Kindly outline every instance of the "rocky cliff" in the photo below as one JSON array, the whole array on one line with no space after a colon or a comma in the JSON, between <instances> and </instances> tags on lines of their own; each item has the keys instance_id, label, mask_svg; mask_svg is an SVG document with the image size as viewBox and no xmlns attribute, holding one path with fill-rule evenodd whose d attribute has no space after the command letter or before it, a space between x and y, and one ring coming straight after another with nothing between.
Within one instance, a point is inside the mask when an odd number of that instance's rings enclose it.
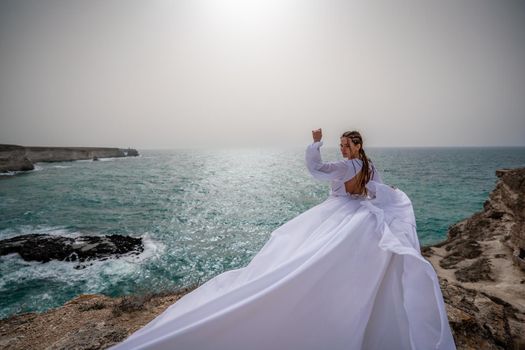
<instances>
[{"instance_id":1,"label":"rocky cliff","mask_svg":"<svg viewBox=\"0 0 525 350\"><path fill-rule=\"evenodd\" d=\"M497 185L484 205L484 210L452 226L449 231L447 240L436 245L422 248L422 252L433 265L438 273L450 323L458 349L525 349L525 272L522 268L523 264L525 169L497 171L499 179ZM41 314L32 313L14 316L0 321L0 349L104 349L122 340L148 322L183 295L193 288L154 295L150 294L119 298L111 298L100 295L81 295L63 306Z\"/></svg>"},{"instance_id":2,"label":"rocky cliff","mask_svg":"<svg viewBox=\"0 0 525 350\"><path fill-rule=\"evenodd\" d=\"M464 349L525 349L525 275L523 260L525 230L525 168L520 169L496 171L499 180L485 203L482 211L450 227L447 240L439 244L421 249L423 253L433 265L439 276L449 318L458 347Z\"/></svg>"},{"instance_id":3,"label":"rocky cliff","mask_svg":"<svg viewBox=\"0 0 525 350\"><path fill-rule=\"evenodd\" d=\"M15 145L0 145L0 173L4 172L15 171L25 171L34 169L33 163L28 159L26 155L26 151L24 147Z\"/></svg>"},{"instance_id":4,"label":"rocky cliff","mask_svg":"<svg viewBox=\"0 0 525 350\"><path fill-rule=\"evenodd\" d=\"M52 162L106 158L115 157L138 156L137 150L133 149L106 148L94 147L39 147L11 145L0 144L0 172L21 171L34 169L33 164L37 162Z\"/></svg>"}]
</instances>

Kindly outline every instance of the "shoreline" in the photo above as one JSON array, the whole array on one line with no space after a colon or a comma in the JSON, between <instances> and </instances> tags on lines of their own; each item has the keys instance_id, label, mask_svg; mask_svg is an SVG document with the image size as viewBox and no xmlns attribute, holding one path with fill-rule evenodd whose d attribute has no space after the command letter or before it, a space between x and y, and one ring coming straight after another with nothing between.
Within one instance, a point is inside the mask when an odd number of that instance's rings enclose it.
<instances>
[{"instance_id":1,"label":"shoreline","mask_svg":"<svg viewBox=\"0 0 525 350\"><path fill-rule=\"evenodd\" d=\"M438 276L450 323L457 349L525 349L525 265L521 265L525 242L525 168L510 170L497 170L498 180L484 205L484 209L449 227L446 240L421 248L422 254L433 266ZM29 313L19 314L0 320L0 348L6 349L45 348L62 349L74 348L104 349L119 342L149 322L184 295L198 286L193 286L177 290L112 298L99 294L83 294L72 299L61 306L42 313Z\"/></svg>"},{"instance_id":2,"label":"shoreline","mask_svg":"<svg viewBox=\"0 0 525 350\"><path fill-rule=\"evenodd\" d=\"M0 144L0 173L17 172L29 171L34 169L34 165L39 162L57 162L81 160L97 160L100 158L115 158L136 156L140 155L136 149L129 148L125 149L121 148L97 147L56 147L34 146L25 146L5 144Z\"/></svg>"}]
</instances>

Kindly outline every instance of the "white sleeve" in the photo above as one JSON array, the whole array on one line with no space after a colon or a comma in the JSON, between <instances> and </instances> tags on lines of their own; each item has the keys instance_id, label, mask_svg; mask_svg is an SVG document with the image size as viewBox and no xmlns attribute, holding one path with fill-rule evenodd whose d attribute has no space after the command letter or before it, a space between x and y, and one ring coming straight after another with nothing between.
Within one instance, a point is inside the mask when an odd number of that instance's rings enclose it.
<instances>
[{"instance_id":1,"label":"white sleeve","mask_svg":"<svg viewBox=\"0 0 525 350\"><path fill-rule=\"evenodd\" d=\"M322 141L318 141L320 142L315 142L307 146L305 154L306 166L309 171L313 177L319 180L343 180L348 172L348 164L344 161L323 163L321 157L319 148L323 145Z\"/></svg>"}]
</instances>

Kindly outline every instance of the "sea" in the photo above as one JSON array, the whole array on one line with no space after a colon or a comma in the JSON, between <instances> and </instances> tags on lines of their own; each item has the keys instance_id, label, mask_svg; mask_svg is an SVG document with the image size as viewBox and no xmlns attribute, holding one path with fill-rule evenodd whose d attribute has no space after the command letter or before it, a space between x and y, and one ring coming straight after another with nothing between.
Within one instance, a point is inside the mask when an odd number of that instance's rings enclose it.
<instances>
[{"instance_id":1,"label":"sea","mask_svg":"<svg viewBox=\"0 0 525 350\"><path fill-rule=\"evenodd\" d=\"M142 254L85 263L78 269L78 263L55 261L45 263L24 261L16 253L0 257L0 318L23 312L40 312L62 305L79 294L96 293L115 296L172 290L204 282L225 271L246 266L269 238L272 231L294 217L325 200L329 192L329 184L313 180L304 166L304 148L270 149L245 148L215 150L139 150L141 156L135 157L52 163L37 163L35 170L23 173L10 173L0 176L0 240L20 235L34 233L68 236L120 234L143 238L145 249ZM420 243L425 246L446 239L448 227L480 210L497 180L495 173L496 169L525 167L525 148L368 148L367 153L381 173L384 182L400 188L411 198L415 212ZM324 161L340 159L339 149L323 147Z\"/></svg>"}]
</instances>

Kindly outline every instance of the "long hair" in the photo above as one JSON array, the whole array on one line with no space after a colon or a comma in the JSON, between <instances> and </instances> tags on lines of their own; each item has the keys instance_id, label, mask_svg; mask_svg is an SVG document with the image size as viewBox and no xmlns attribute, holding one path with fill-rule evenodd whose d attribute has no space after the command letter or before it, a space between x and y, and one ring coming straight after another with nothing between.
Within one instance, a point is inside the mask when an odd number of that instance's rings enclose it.
<instances>
[{"instance_id":1,"label":"long hair","mask_svg":"<svg viewBox=\"0 0 525 350\"><path fill-rule=\"evenodd\" d=\"M358 158L362 160L362 168L357 177L357 190L358 194L364 195L368 195L366 185L371 179L373 175L374 170L371 166L371 160L367 157L363 147L363 142L361 134L357 131L348 131L344 133L340 136L346 138L355 145L360 144L359 154Z\"/></svg>"}]
</instances>

